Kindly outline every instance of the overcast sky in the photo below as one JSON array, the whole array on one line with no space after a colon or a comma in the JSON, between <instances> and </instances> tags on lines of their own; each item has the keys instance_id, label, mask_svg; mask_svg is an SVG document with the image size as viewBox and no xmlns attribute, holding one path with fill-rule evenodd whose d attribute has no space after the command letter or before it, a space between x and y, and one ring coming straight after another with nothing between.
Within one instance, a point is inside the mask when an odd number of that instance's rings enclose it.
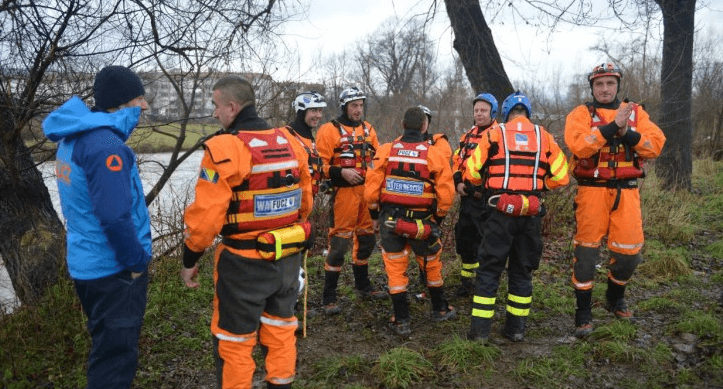
<instances>
[{"instance_id":1,"label":"overcast sky","mask_svg":"<svg viewBox=\"0 0 723 389\"><path fill-rule=\"evenodd\" d=\"M609 29L587 28L561 24L553 34L547 29L525 25L520 18L514 18L504 12L494 18L484 15L493 33L496 45L502 57L505 69L512 82L529 78L532 71L540 80L542 75L552 76L557 71L564 82L579 74L587 73L591 67L606 60L601 54L589 51L589 47L599 42L599 35L616 37L621 35ZM311 0L307 19L291 22L286 27L285 43L290 47L296 47L303 53L300 67L302 73L311 67L319 52L326 54L342 52L345 48L351 48L378 28L381 23L391 17L403 20L426 12L431 0L368 0L364 1L338 0ZM438 65L442 69L453 65L452 33L442 0L438 0L440 5L429 35L436 42L439 54ZM696 13L696 29L707 32L713 29L719 36L723 35L723 0L699 0L698 4L707 4L706 8ZM306 74L295 74L291 77L317 81L311 71ZM662 26L658 29L662 35Z\"/></svg>"}]
</instances>

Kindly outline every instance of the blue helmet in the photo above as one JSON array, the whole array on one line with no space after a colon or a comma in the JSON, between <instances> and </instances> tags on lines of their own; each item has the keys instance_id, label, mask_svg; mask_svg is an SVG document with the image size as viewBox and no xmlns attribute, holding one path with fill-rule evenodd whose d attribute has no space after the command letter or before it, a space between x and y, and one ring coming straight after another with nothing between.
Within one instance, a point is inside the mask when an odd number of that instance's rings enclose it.
<instances>
[{"instance_id":1,"label":"blue helmet","mask_svg":"<svg viewBox=\"0 0 723 389\"><path fill-rule=\"evenodd\" d=\"M504 101L502 107L502 114L505 122L507 121L509 113L515 106L519 105L523 105L527 112L527 116L529 119L532 115L531 105L530 101L526 95L520 91L516 91L507 97Z\"/></svg>"},{"instance_id":2,"label":"blue helmet","mask_svg":"<svg viewBox=\"0 0 723 389\"><path fill-rule=\"evenodd\" d=\"M485 101L491 105L490 117L493 119L495 118L498 110L498 102L496 98L492 94L486 93L479 93L473 101L473 106L479 101Z\"/></svg>"}]
</instances>

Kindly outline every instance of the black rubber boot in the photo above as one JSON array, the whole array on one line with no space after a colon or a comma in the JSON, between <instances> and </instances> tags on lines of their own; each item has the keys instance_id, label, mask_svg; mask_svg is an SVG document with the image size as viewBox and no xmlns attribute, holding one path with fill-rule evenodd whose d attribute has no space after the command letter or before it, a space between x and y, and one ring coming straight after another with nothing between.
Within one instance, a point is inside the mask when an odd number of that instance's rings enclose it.
<instances>
[{"instance_id":1,"label":"black rubber boot","mask_svg":"<svg viewBox=\"0 0 723 389\"><path fill-rule=\"evenodd\" d=\"M430 287L428 288L432 305L432 320L436 322L444 321L450 319L456 318L456 312L453 307L449 306L448 302L445 297L443 287Z\"/></svg>"},{"instance_id":2,"label":"black rubber boot","mask_svg":"<svg viewBox=\"0 0 723 389\"><path fill-rule=\"evenodd\" d=\"M362 291L366 290L371 289L371 283L368 274L368 265L352 265L355 283L355 289Z\"/></svg>"},{"instance_id":3,"label":"black rubber boot","mask_svg":"<svg viewBox=\"0 0 723 389\"><path fill-rule=\"evenodd\" d=\"M574 336L581 338L588 336L589 334L593 332L592 319L592 314L591 310L592 306L592 290L575 290L575 293L577 302L577 306L575 314L575 328Z\"/></svg>"},{"instance_id":4,"label":"black rubber boot","mask_svg":"<svg viewBox=\"0 0 723 389\"><path fill-rule=\"evenodd\" d=\"M460 297L469 297L474 295L475 287L476 281L475 283L475 278L462 277L460 286L456 289L455 296Z\"/></svg>"},{"instance_id":5,"label":"black rubber boot","mask_svg":"<svg viewBox=\"0 0 723 389\"><path fill-rule=\"evenodd\" d=\"M514 342L520 342L524 340L524 336L526 320L526 317L514 315L509 312L506 312L506 316L505 323L504 327L502 331L502 335L508 339Z\"/></svg>"},{"instance_id":6,"label":"black rubber boot","mask_svg":"<svg viewBox=\"0 0 723 389\"><path fill-rule=\"evenodd\" d=\"M491 329L492 319L488 318L472 317L470 330L467 335L468 340L476 341L480 341L487 344Z\"/></svg>"},{"instance_id":7,"label":"black rubber boot","mask_svg":"<svg viewBox=\"0 0 723 389\"><path fill-rule=\"evenodd\" d=\"M411 334L410 317L409 306L407 298L407 292L401 292L403 293L393 294L391 296L394 313L394 317L389 321L389 328L394 332L401 337L406 338Z\"/></svg>"},{"instance_id":8,"label":"black rubber boot","mask_svg":"<svg viewBox=\"0 0 723 389\"><path fill-rule=\"evenodd\" d=\"M608 285L606 293L606 300L605 308L619 318L624 319L632 318L632 312L627 307L624 297L626 285L619 285L608 278Z\"/></svg>"},{"instance_id":9,"label":"black rubber boot","mask_svg":"<svg viewBox=\"0 0 723 389\"><path fill-rule=\"evenodd\" d=\"M337 286L340 272L329 271L325 271L325 276L323 294L323 305L335 304L337 301Z\"/></svg>"},{"instance_id":10,"label":"black rubber boot","mask_svg":"<svg viewBox=\"0 0 723 389\"><path fill-rule=\"evenodd\" d=\"M410 321L410 314L408 300L408 296L407 292L401 292L403 293L392 294L391 297L395 318L396 321Z\"/></svg>"},{"instance_id":11,"label":"black rubber boot","mask_svg":"<svg viewBox=\"0 0 723 389\"><path fill-rule=\"evenodd\" d=\"M355 292L359 297L367 299L369 298L375 300L383 299L389 297L389 294L385 291L378 291L374 290L368 275L368 265L352 265L355 281Z\"/></svg>"}]
</instances>

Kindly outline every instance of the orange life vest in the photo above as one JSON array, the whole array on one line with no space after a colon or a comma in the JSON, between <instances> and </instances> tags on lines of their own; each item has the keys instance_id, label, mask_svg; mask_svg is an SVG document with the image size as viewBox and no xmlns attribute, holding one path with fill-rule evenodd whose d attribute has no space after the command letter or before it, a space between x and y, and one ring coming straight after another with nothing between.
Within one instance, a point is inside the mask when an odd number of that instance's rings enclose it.
<instances>
[{"instance_id":1,"label":"orange life vest","mask_svg":"<svg viewBox=\"0 0 723 389\"><path fill-rule=\"evenodd\" d=\"M482 131L479 130L479 127L476 126L469 130L466 134L464 138L459 144L460 152L459 150L460 165L464 165L464 161L471 156L478 145L479 140L482 136Z\"/></svg>"},{"instance_id":2,"label":"orange life vest","mask_svg":"<svg viewBox=\"0 0 723 389\"><path fill-rule=\"evenodd\" d=\"M347 133L337 121L333 120L332 122L339 130L340 135L339 144L334 150L334 155L331 161L331 165L346 168L354 168L363 177L365 177L367 168L371 163L374 153L370 131L366 122L362 122L363 130L363 136L356 136L352 133Z\"/></svg>"},{"instance_id":3,"label":"orange life vest","mask_svg":"<svg viewBox=\"0 0 723 389\"><path fill-rule=\"evenodd\" d=\"M517 127L513 129L507 129L505 124L498 124L501 137L498 143L494 143L488 160L485 165L487 177L486 184L487 188L504 192L521 192L534 193L544 190L544 177L549 168L549 164L545 150L549 149L547 138L542 136L539 126L528 123L517 123Z\"/></svg>"},{"instance_id":4,"label":"orange life vest","mask_svg":"<svg viewBox=\"0 0 723 389\"><path fill-rule=\"evenodd\" d=\"M643 168L643 161L632 148L632 147L624 143L621 139L616 137L612 141L607 142L599 151L596 155L588 158L573 158L574 167L572 172L575 179L611 180L615 179L620 180L643 178L645 175ZM592 120L591 127L599 127L609 124L596 114L593 105L588 105ZM636 103L628 120L628 131L636 131L638 110L639 108Z\"/></svg>"},{"instance_id":5,"label":"orange life vest","mask_svg":"<svg viewBox=\"0 0 723 389\"><path fill-rule=\"evenodd\" d=\"M299 163L288 138L284 136L284 130L276 128L273 134L264 134L253 131L239 131L237 135L245 144L251 153L252 161L251 173L241 185L232 188L233 193L221 235L229 235L245 231L266 230L289 225L299 220L302 192L299 186Z\"/></svg>"},{"instance_id":6,"label":"orange life vest","mask_svg":"<svg viewBox=\"0 0 723 389\"><path fill-rule=\"evenodd\" d=\"M312 192L315 197L319 190L319 185L322 179L322 167L323 163L316 148L316 145L313 139L307 139L303 138L297 133L290 126L286 126L288 131L297 138L307 153L308 157L309 170L311 177ZM310 146L306 144L305 140L310 142Z\"/></svg>"},{"instance_id":7,"label":"orange life vest","mask_svg":"<svg viewBox=\"0 0 723 389\"><path fill-rule=\"evenodd\" d=\"M388 159L385 177L385 184L381 191L380 198L380 203L385 204L399 205L412 209L416 208L429 209L433 208L436 198L430 174L427 158L429 147L428 141L410 143L398 141L392 145Z\"/></svg>"}]
</instances>

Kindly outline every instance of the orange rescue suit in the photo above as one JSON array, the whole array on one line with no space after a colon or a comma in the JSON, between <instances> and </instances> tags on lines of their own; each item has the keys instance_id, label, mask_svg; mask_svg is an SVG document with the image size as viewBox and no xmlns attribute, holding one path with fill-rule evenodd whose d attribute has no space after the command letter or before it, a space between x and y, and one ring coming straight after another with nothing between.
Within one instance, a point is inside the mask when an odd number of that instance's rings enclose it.
<instances>
[{"instance_id":1,"label":"orange rescue suit","mask_svg":"<svg viewBox=\"0 0 723 389\"><path fill-rule=\"evenodd\" d=\"M639 254L644 242L639 190L637 186L637 177L642 168L642 160L656 158L661 152L665 142L665 137L662 132L650 119L649 115L640 106L635 109L629 123L628 134L622 139L616 135L609 141L600 130L605 124L614 122L617 110L608 108L591 109L590 105L579 105L567 116L565 128L565 141L572 154L571 171L578 173L578 188L575 200L576 231L573 242L575 247L572 282L576 290L589 290L593 288L594 269L602 239L607 234L607 244L612 254L609 279L620 285L626 284L632 275L636 265L642 260ZM618 179L619 171L623 167L632 173ZM596 171L592 178L580 171ZM578 166L582 163L596 163L596 166Z\"/></svg>"},{"instance_id":2,"label":"orange rescue suit","mask_svg":"<svg viewBox=\"0 0 723 389\"><path fill-rule=\"evenodd\" d=\"M394 217L388 209L397 207L408 210L427 212L430 218L440 219L444 217L451 206L454 196L454 187L449 161L444 152L425 141L413 143L409 142L396 141L384 145L379 149L374 159L374 168L368 172L364 196L369 205L370 210L381 210L380 223ZM406 272L408 257L412 249L418 250L420 244L429 248L430 252L421 252L418 260L421 268L426 261L427 282L429 287L439 287L443 286L439 256L441 252L441 244L436 236L432 242L407 240L406 248L403 244L399 250L390 252L385 249L384 238L382 244L382 252L389 280L389 289L391 294L406 292L408 283Z\"/></svg>"},{"instance_id":3,"label":"orange rescue suit","mask_svg":"<svg viewBox=\"0 0 723 389\"><path fill-rule=\"evenodd\" d=\"M323 163L323 175L331 179L334 190L332 198L333 218L329 233L330 240L335 237L346 239L353 239L352 263L356 265L366 265L373 249L374 243L372 239L363 238L360 247L359 236L373 236L372 222L368 210L368 206L363 197L364 189L363 183L352 187L340 175L343 160L347 157L343 153L353 153L353 167L362 177L366 176L367 170L370 166L373 153L379 146L377 135L373 127L366 121L355 127L340 124L337 120L323 124L317 132L317 148ZM331 246L330 252L335 265L326 264L327 270L342 271L336 257L339 251L343 262L343 254L346 250L334 250Z\"/></svg>"},{"instance_id":4,"label":"orange rescue suit","mask_svg":"<svg viewBox=\"0 0 723 389\"><path fill-rule=\"evenodd\" d=\"M311 179L305 150L284 128L255 131L240 131L240 136L228 133L214 136L204 144L205 150L196 187L196 199L185 211L186 236L185 244L193 252L202 252L212 245L220 233L230 240L253 241L264 232L284 224L289 226L307 219L312 207ZM279 273L297 275L300 264L300 254L275 262L263 261L256 249L233 249L222 242L216 247L214 263L214 277L215 289L211 327L220 357L224 362L222 370L223 387L250 387L255 367L252 350L258 339L270 349L266 364L267 381L278 384L290 383L294 379L296 352L294 333L298 323L290 308L285 316L274 315L273 310L259 302L259 308L240 315L236 306L249 307L247 303L239 305L231 295L224 295L223 301L218 298L221 291L244 292L239 289L248 283L254 283L256 290L278 288L277 284L283 282ZM272 188L260 180L282 180L284 189ZM263 142L283 151L279 154L262 146ZM297 295L288 296L292 305ZM229 284L234 279L244 285ZM259 163L266 155L266 163ZM300 204L292 204L298 199ZM291 191L280 195L285 190Z\"/></svg>"}]
</instances>

